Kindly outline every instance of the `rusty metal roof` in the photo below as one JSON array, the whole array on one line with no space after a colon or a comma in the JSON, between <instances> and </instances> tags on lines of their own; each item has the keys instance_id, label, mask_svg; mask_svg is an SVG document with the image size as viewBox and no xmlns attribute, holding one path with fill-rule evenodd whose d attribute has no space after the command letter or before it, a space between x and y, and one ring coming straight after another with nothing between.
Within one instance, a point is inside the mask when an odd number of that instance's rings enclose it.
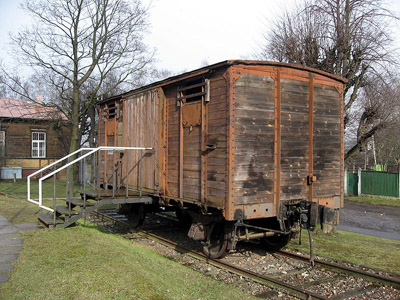
<instances>
[{"instance_id":1,"label":"rusty metal roof","mask_svg":"<svg viewBox=\"0 0 400 300\"><path fill-rule=\"evenodd\" d=\"M31 119L39 119L43 120L60 119L60 118L66 120L65 116L58 112L53 108L27 102L10 98L0 98L0 118L8 118Z\"/></svg>"},{"instance_id":2,"label":"rusty metal roof","mask_svg":"<svg viewBox=\"0 0 400 300\"><path fill-rule=\"evenodd\" d=\"M246 60L228 60L217 63L177 75L137 88L124 93L101 100L97 102L98 104L112 100L120 99L124 96L135 93L144 91L156 87L160 87L168 85L184 79L203 74L213 71L217 69L231 66L236 65L262 65L279 67L283 67L307 71L327 77L342 83L347 83L347 79L327 72L301 65L278 62L268 61Z\"/></svg>"}]
</instances>

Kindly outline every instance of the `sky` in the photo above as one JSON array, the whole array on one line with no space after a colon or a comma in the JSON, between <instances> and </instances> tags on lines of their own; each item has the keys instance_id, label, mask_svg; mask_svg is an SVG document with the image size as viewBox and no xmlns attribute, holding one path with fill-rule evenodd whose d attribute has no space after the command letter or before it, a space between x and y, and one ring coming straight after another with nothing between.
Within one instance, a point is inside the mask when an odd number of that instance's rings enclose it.
<instances>
[{"instance_id":1,"label":"sky","mask_svg":"<svg viewBox=\"0 0 400 300\"><path fill-rule=\"evenodd\" d=\"M287 7L293 1L267 0L221 0L152 0L142 2L150 6L151 22L151 34L148 39L149 44L155 46L158 50L158 58L162 67L173 70L185 69L190 70L205 64L210 64L229 59L251 58L252 54L258 50L268 23L274 16L281 12L283 7Z\"/></svg>"},{"instance_id":2,"label":"sky","mask_svg":"<svg viewBox=\"0 0 400 300\"><path fill-rule=\"evenodd\" d=\"M263 35L276 17L282 13L285 8L293 7L296 0L168 0L142 0L143 5L149 7L150 23L149 32L146 37L146 41L149 47L157 49L157 59L156 66L161 69L166 69L176 73L193 70L202 66L229 59L251 59L253 54L257 52L263 40ZM17 5L23 0L0 0L0 58L6 62L10 61L8 32L15 32L25 24L29 24L29 20ZM400 13L400 0L388 0L396 10Z\"/></svg>"},{"instance_id":3,"label":"sky","mask_svg":"<svg viewBox=\"0 0 400 300\"><path fill-rule=\"evenodd\" d=\"M149 33L146 37L147 44L152 48L156 48L157 54L157 67L175 72L188 71L209 64L229 59L251 58L251 56L257 49L262 40L263 33L266 29L268 20L281 11L283 7L287 7L293 0L249 0L248 2L240 0L141 0L144 6L149 7L150 23ZM29 24L29 20L18 6L21 0L0 0L0 57L8 63L10 55L8 50L9 32L16 32L24 25Z\"/></svg>"}]
</instances>

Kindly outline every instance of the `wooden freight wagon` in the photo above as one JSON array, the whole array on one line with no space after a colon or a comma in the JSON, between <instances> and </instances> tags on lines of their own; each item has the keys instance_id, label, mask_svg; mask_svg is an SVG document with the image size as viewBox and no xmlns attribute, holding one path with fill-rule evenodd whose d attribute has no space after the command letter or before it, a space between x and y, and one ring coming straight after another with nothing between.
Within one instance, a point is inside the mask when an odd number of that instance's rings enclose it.
<instances>
[{"instance_id":1,"label":"wooden freight wagon","mask_svg":"<svg viewBox=\"0 0 400 300\"><path fill-rule=\"evenodd\" d=\"M100 102L99 144L107 146L138 147L150 147L154 149L141 157L138 153L125 154L121 161L120 175L122 187L132 189L140 186L155 199L153 205L176 208L178 217L193 221L188 236L204 242L204 252L214 257L223 256L227 249L233 249L237 241L255 238L263 238L273 246L278 247L286 243L301 226L314 227L318 219L324 216L317 211L331 213L343 205L344 150L343 143L343 87L344 79L318 70L300 66L273 62L232 60L219 63L166 79ZM134 218L144 219L145 204L128 204L122 209ZM143 167L141 172L128 172L138 164L140 159ZM113 173L104 166L103 180L107 181L107 174Z\"/></svg>"}]
</instances>

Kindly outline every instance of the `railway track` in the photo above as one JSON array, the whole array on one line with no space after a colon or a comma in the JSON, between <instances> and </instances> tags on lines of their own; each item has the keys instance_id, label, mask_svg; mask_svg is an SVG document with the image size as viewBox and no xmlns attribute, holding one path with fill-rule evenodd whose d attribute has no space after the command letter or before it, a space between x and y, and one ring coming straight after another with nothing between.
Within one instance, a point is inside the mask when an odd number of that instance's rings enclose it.
<instances>
[{"instance_id":1,"label":"railway track","mask_svg":"<svg viewBox=\"0 0 400 300\"><path fill-rule=\"evenodd\" d=\"M256 259L251 263L251 256L245 255L238 259L228 257L223 259L210 259L193 247L187 247L160 234L156 231L164 232L166 226L157 220L148 230L132 230L124 217L111 210L93 213L93 220L101 226L106 226L109 231L121 234L128 238L133 239L139 237L152 240L179 253L210 265L216 268L235 275L268 287L268 291L256 295L264 299L289 299L325 299L335 300L348 299L400 299L400 278L391 277L374 272L362 270L352 267L316 259L314 269L310 266L308 257L284 251L277 252L273 255L279 258L280 264L293 265L297 266L290 270L279 272L260 272L253 266L260 264ZM176 222L174 216L164 215L158 215L168 219L172 222ZM174 232L174 227L169 227Z\"/></svg>"}]
</instances>

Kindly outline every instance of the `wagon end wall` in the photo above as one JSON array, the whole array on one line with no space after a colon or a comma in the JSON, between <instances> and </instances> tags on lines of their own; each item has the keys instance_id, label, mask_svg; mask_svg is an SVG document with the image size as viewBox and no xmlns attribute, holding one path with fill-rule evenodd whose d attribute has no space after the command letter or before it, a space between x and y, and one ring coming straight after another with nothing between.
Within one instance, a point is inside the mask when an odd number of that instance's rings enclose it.
<instances>
[{"instance_id":1,"label":"wagon end wall","mask_svg":"<svg viewBox=\"0 0 400 300\"><path fill-rule=\"evenodd\" d=\"M278 215L280 203L285 201L302 200L312 201L333 208L340 208L343 197L343 101L342 95L343 84L335 80L307 70L298 70L291 68L267 66L242 66L238 65L230 68L229 76L231 85L229 99L231 124L230 126L228 156L230 160L229 171L229 194L227 219L268 217Z\"/></svg>"}]
</instances>

